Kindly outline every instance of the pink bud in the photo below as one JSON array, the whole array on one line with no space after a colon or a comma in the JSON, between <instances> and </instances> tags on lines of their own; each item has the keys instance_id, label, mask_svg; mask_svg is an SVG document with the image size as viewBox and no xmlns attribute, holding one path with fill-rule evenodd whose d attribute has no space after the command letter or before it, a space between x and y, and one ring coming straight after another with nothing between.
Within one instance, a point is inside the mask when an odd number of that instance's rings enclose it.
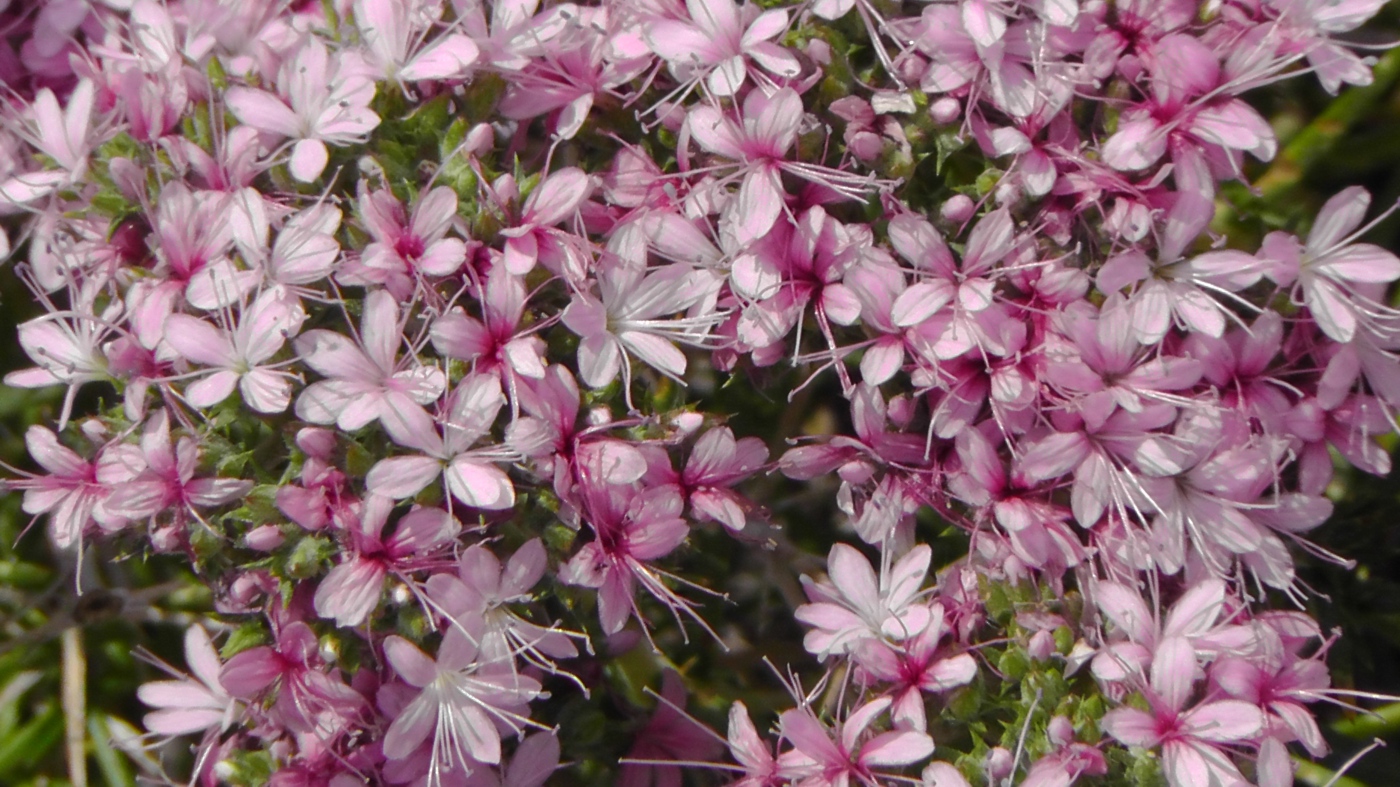
<instances>
[{"instance_id":1,"label":"pink bud","mask_svg":"<svg viewBox=\"0 0 1400 787\"><path fill-rule=\"evenodd\" d=\"M299 430L295 438L297 446L308 456L324 460L329 458L335 447L335 434L332 430L320 428L309 427Z\"/></svg>"},{"instance_id":2,"label":"pink bud","mask_svg":"<svg viewBox=\"0 0 1400 787\"><path fill-rule=\"evenodd\" d=\"M1067 717L1060 715L1052 717L1047 727L1047 735L1050 741L1057 746L1065 746L1074 741L1074 730L1073 725Z\"/></svg>"},{"instance_id":3,"label":"pink bud","mask_svg":"<svg viewBox=\"0 0 1400 787\"><path fill-rule=\"evenodd\" d=\"M991 782L999 782L1011 774L1014 767L1013 757L1010 751L1002 747L994 747L987 753L984 765L985 772Z\"/></svg>"},{"instance_id":4,"label":"pink bud","mask_svg":"<svg viewBox=\"0 0 1400 787\"><path fill-rule=\"evenodd\" d=\"M971 218L975 210L975 202L965 194L956 194L951 197L940 206L940 214L943 219L954 224L961 224Z\"/></svg>"},{"instance_id":5,"label":"pink bud","mask_svg":"<svg viewBox=\"0 0 1400 787\"><path fill-rule=\"evenodd\" d=\"M469 131L463 144L463 153L481 157L490 152L494 145L494 131L488 123L479 123Z\"/></svg>"},{"instance_id":6,"label":"pink bud","mask_svg":"<svg viewBox=\"0 0 1400 787\"><path fill-rule=\"evenodd\" d=\"M1034 661L1046 661L1055 651L1055 643L1052 634L1044 629L1035 633L1031 638L1028 645L1028 654Z\"/></svg>"},{"instance_id":7,"label":"pink bud","mask_svg":"<svg viewBox=\"0 0 1400 787\"><path fill-rule=\"evenodd\" d=\"M961 115L961 105L956 99L949 97L944 97L933 102L929 108L929 114L935 123L942 125L950 124L956 121Z\"/></svg>"},{"instance_id":8,"label":"pink bud","mask_svg":"<svg viewBox=\"0 0 1400 787\"><path fill-rule=\"evenodd\" d=\"M284 538L278 526L268 524L255 528L245 535L245 542L249 548L259 551L268 552L274 550L283 543Z\"/></svg>"},{"instance_id":9,"label":"pink bud","mask_svg":"<svg viewBox=\"0 0 1400 787\"><path fill-rule=\"evenodd\" d=\"M891 398L887 404L887 416L892 424L902 429L908 426L915 414L915 401L910 397L904 394L900 394Z\"/></svg>"},{"instance_id":10,"label":"pink bud","mask_svg":"<svg viewBox=\"0 0 1400 787\"><path fill-rule=\"evenodd\" d=\"M807 43L806 50L806 54L817 64L821 66L829 65L831 61L831 47L827 42L819 38L814 38Z\"/></svg>"},{"instance_id":11,"label":"pink bud","mask_svg":"<svg viewBox=\"0 0 1400 787\"><path fill-rule=\"evenodd\" d=\"M694 433L703 425L704 417L702 414L694 412L685 412L679 414L672 419L672 422L679 431L684 435L690 435Z\"/></svg>"}]
</instances>

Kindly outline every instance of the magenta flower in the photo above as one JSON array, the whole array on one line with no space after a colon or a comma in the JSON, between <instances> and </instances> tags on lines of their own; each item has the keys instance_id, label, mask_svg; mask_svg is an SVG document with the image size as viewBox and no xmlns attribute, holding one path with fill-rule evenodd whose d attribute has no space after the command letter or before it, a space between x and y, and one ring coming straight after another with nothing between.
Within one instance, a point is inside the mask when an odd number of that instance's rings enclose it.
<instances>
[{"instance_id":1,"label":"magenta flower","mask_svg":"<svg viewBox=\"0 0 1400 787\"><path fill-rule=\"evenodd\" d=\"M647 724L635 734L633 745L626 755L616 784L620 787L680 787L682 780L682 767L663 764L669 760L679 760L687 763L702 762L718 755L722 747L712 732L685 714L686 689L679 675L668 669L663 673L661 699Z\"/></svg>"}]
</instances>

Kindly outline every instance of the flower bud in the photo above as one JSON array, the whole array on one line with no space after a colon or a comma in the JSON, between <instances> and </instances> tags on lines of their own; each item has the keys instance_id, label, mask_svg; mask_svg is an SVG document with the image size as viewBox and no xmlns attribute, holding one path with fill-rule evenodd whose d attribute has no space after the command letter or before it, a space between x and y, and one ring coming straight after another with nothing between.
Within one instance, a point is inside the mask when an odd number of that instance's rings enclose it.
<instances>
[{"instance_id":1,"label":"flower bud","mask_svg":"<svg viewBox=\"0 0 1400 787\"><path fill-rule=\"evenodd\" d=\"M944 202L940 207L940 216L949 223L960 224L970 219L975 211L975 202L965 194L955 194Z\"/></svg>"},{"instance_id":2,"label":"flower bud","mask_svg":"<svg viewBox=\"0 0 1400 787\"><path fill-rule=\"evenodd\" d=\"M931 103L928 110L930 118L937 124L946 125L957 121L961 114L961 105L956 99L949 97L943 97Z\"/></svg>"},{"instance_id":3,"label":"flower bud","mask_svg":"<svg viewBox=\"0 0 1400 787\"><path fill-rule=\"evenodd\" d=\"M994 747L987 753L984 763L985 772L989 780L993 782L998 782L1011 775L1014 769L1013 757L1010 751L1003 747Z\"/></svg>"},{"instance_id":4,"label":"flower bud","mask_svg":"<svg viewBox=\"0 0 1400 787\"><path fill-rule=\"evenodd\" d=\"M269 524L254 528L245 535L245 543L251 549L264 552L269 552L280 546L284 540L283 534L277 526Z\"/></svg>"}]
</instances>

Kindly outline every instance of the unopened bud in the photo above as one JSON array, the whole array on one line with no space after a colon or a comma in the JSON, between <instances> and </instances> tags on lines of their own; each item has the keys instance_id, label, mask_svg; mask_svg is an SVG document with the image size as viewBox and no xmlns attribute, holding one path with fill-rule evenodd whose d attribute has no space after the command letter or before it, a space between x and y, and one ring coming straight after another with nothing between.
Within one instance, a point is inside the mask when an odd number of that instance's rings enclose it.
<instances>
[{"instance_id":1,"label":"unopened bud","mask_svg":"<svg viewBox=\"0 0 1400 787\"><path fill-rule=\"evenodd\" d=\"M957 100L950 97L943 97L931 103L928 111L931 118L934 122L943 125L950 124L958 120L961 114L961 105Z\"/></svg>"},{"instance_id":2,"label":"unopened bud","mask_svg":"<svg viewBox=\"0 0 1400 787\"><path fill-rule=\"evenodd\" d=\"M994 747L987 753L984 763L984 767L986 774L991 781L998 782L1011 774L1014 767L1014 760L1010 751L1002 747Z\"/></svg>"},{"instance_id":3,"label":"unopened bud","mask_svg":"<svg viewBox=\"0 0 1400 787\"><path fill-rule=\"evenodd\" d=\"M965 194L955 194L945 201L940 207L940 216L949 223L960 224L971 218L975 210L975 202Z\"/></svg>"}]
</instances>

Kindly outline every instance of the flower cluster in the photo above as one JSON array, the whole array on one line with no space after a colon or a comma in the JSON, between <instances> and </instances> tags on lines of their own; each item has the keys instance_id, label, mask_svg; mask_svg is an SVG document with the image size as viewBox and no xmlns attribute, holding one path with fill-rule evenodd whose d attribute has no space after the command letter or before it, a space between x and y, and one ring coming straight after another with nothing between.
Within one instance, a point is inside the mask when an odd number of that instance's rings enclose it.
<instances>
[{"instance_id":1,"label":"flower cluster","mask_svg":"<svg viewBox=\"0 0 1400 787\"><path fill-rule=\"evenodd\" d=\"M1246 251L1207 236L1222 188L1277 152L1270 123L1243 98L1252 88L1311 72L1329 92L1371 81L1370 66L1339 39L1380 10L1375 0L933 2L900 17L867 0L751 4L725 0L609 0L595 5L479 0L141 0L0 11L20 60L0 48L0 77L14 88L0 107L0 244L47 311L18 329L33 366L7 375L11 387L67 387L56 430L34 425L26 440L39 472L7 481L62 550L109 538L150 554L184 554L215 593L208 628L232 631L217 652L206 627L188 629L185 674L140 688L156 736L201 735L193 775L206 784L542 785L564 760L576 779L675 786L683 770L729 775L745 787L1013 783L1042 787L1158 766L1171 786L1292 784L1289 746L1319 757L1327 750L1308 705L1330 694L1323 634L1305 614L1270 610L1270 593L1302 599L1291 547L1329 556L1305 536L1329 517L1334 452L1367 473L1390 471L1380 443L1400 405L1400 315L1385 297L1400 258L1362 241L1371 197L1352 187L1324 204L1304 238L1280 228ZM807 632L769 743L736 694L704 699L730 710L727 739L684 713L687 661L746 646L733 610L752 581L786 583L786 630ZM826 427L785 450L726 421L717 376L775 398L840 397ZM666 674L655 715L598 749L595 713L635 714L629 662ZM783 523L780 475L829 498L835 522ZM747 553L793 558L743 581L729 572ZM967 552L934 555L933 520L967 536ZM120 405L92 414L81 403L106 384Z\"/></svg>"}]
</instances>

